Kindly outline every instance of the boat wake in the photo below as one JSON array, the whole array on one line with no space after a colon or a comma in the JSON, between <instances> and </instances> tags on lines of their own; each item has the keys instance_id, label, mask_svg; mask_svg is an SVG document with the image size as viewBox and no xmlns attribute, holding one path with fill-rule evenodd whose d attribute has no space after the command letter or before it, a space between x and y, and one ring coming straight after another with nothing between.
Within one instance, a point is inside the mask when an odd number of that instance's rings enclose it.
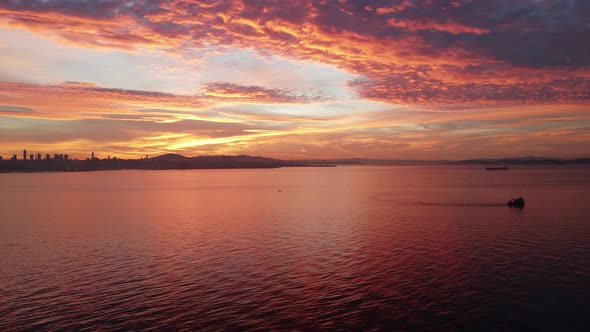
<instances>
[{"instance_id":1,"label":"boat wake","mask_svg":"<svg viewBox=\"0 0 590 332\"><path fill-rule=\"evenodd\" d=\"M483 207L489 207L506 206L506 203L492 203L482 202L484 203L477 202L473 203L467 202L440 202L410 201L406 201L398 199L400 197L404 194L380 194L372 197L372 198L379 201L390 202L396 202L404 204L412 205L431 206L460 206Z\"/></svg>"},{"instance_id":2,"label":"boat wake","mask_svg":"<svg viewBox=\"0 0 590 332\"><path fill-rule=\"evenodd\" d=\"M419 205L440 206L470 206L487 207L504 206L507 204L503 203L454 203L434 202L417 202L414 204Z\"/></svg>"}]
</instances>

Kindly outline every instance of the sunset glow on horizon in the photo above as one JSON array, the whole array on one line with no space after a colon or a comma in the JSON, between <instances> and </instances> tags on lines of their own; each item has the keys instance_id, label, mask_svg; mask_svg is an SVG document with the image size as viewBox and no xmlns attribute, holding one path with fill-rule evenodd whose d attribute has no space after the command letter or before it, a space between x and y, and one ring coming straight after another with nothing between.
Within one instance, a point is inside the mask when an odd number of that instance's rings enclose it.
<instances>
[{"instance_id":1,"label":"sunset glow on horizon","mask_svg":"<svg viewBox=\"0 0 590 332\"><path fill-rule=\"evenodd\" d=\"M590 3L581 1L410 1L367 1L133 0L7 0L0 3L0 156L20 155L23 148L33 153L68 153L72 157L85 158L93 151L99 155L131 158L175 152L186 156L244 154L286 159L314 158L453 159L541 156L566 158L589 157L590 135Z\"/></svg>"}]
</instances>

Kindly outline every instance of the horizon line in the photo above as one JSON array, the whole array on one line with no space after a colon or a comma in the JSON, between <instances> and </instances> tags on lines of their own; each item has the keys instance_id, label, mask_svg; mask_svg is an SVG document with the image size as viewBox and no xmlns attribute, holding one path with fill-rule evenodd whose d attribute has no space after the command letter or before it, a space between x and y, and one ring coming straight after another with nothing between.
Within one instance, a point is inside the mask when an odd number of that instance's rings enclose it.
<instances>
[{"instance_id":1,"label":"horizon line","mask_svg":"<svg viewBox=\"0 0 590 332\"><path fill-rule=\"evenodd\" d=\"M590 156L564 157L540 156L526 156L504 157L476 157L457 159L424 159L402 158L359 157L355 156L347 157L305 157L284 159L286 158L269 157L263 155L241 154L218 154L196 155L189 156L173 152L167 152L158 154L153 157L149 157L149 154L145 154L145 157L119 157L107 154L107 157L97 157L95 152L91 152L88 157L71 156L69 153L31 153L27 149L23 149L22 152L28 152L27 157L31 156L35 157L41 155L41 159L22 158L18 158L19 154L14 153L10 154L0 154L0 160L9 162L11 157L16 156L18 161L47 160L43 157L48 156L52 157L59 156L63 157L68 156L70 160L92 160L93 158L99 160L117 159L126 160L139 160L156 158L167 155L175 155L187 158L210 157L235 157L244 156L258 158L263 158L287 161L324 161L347 160L361 160L384 161L401 161L424 162L450 162L473 161L492 161L517 159L526 160L551 160L564 161L584 159L590 159ZM8 156L7 159L2 157Z\"/></svg>"}]
</instances>

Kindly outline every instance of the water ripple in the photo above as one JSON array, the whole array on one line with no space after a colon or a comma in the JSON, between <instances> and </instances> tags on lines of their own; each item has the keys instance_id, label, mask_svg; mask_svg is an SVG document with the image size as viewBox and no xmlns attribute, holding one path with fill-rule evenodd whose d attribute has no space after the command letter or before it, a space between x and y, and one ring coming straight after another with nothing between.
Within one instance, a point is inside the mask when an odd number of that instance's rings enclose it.
<instances>
[{"instance_id":1,"label":"water ripple","mask_svg":"<svg viewBox=\"0 0 590 332\"><path fill-rule=\"evenodd\" d=\"M260 170L217 172L130 172L109 174L121 185L135 190L104 190L100 174L75 174L75 182L85 183L85 190L72 192L71 185L60 188L61 174L35 174L25 178L0 177L0 188L14 188L16 180L36 190L35 200L29 199L30 192L1 192L0 231L0 299L0 330L94 331L137 330L425 330L562 330L590 330L590 313L585 309L590 295L590 212L579 198L590 196L589 170L576 171L561 181L563 174L557 169L531 170L530 179L523 169L516 180L511 173L495 175L469 168L456 169L364 168L351 167L334 169ZM528 198L525 209L511 209L500 203L518 193ZM272 188L274 183L281 183L281 195ZM37 185L36 176L42 177L46 187Z\"/></svg>"}]
</instances>

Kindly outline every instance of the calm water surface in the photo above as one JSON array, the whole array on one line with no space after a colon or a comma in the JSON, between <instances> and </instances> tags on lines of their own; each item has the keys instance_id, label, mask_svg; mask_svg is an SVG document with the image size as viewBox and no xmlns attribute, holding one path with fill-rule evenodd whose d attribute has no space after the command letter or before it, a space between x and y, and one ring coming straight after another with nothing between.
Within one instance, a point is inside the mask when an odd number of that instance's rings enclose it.
<instances>
[{"instance_id":1,"label":"calm water surface","mask_svg":"<svg viewBox=\"0 0 590 332\"><path fill-rule=\"evenodd\" d=\"M590 168L564 167L525 167L487 173L482 167L340 167L336 168L295 168L256 170L128 171L80 173L0 174L0 330L138 330L142 329L213 330L273 329L278 330L340 329L349 330L487 330L494 331L551 330L590 331ZM501 204L520 194L528 200L525 209L509 208Z\"/></svg>"}]
</instances>

